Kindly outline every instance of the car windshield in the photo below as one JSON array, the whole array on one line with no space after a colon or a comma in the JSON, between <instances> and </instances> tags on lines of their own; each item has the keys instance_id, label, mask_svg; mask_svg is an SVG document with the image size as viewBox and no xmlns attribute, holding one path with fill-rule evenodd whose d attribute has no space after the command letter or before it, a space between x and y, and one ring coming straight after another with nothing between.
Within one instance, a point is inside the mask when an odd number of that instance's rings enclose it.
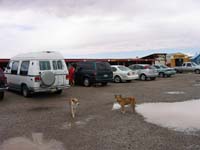
<instances>
[{"instance_id":1,"label":"car windshield","mask_svg":"<svg viewBox=\"0 0 200 150\"><path fill-rule=\"evenodd\" d=\"M118 68L122 71L130 71L130 69L124 66L118 66Z\"/></svg>"}]
</instances>

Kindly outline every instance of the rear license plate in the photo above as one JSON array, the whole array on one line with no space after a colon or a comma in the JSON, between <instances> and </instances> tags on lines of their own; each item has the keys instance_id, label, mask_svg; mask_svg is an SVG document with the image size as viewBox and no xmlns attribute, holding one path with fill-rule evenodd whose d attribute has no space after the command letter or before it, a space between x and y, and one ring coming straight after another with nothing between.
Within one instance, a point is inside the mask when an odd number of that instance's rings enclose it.
<instances>
[{"instance_id":1,"label":"rear license plate","mask_svg":"<svg viewBox=\"0 0 200 150\"><path fill-rule=\"evenodd\" d=\"M107 73L106 75L105 73L104 77L108 77Z\"/></svg>"}]
</instances>

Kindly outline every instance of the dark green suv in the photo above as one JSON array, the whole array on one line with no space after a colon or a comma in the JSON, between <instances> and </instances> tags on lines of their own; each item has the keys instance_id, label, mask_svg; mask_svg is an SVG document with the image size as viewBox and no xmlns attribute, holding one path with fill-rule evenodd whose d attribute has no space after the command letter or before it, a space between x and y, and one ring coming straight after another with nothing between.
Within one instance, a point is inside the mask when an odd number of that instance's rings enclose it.
<instances>
[{"instance_id":1,"label":"dark green suv","mask_svg":"<svg viewBox=\"0 0 200 150\"><path fill-rule=\"evenodd\" d=\"M80 62L76 64L75 79L75 84L81 84L85 86L90 86L91 84L100 83L103 85L107 85L108 82L112 82L113 80L113 74L109 63L105 62Z\"/></svg>"}]
</instances>

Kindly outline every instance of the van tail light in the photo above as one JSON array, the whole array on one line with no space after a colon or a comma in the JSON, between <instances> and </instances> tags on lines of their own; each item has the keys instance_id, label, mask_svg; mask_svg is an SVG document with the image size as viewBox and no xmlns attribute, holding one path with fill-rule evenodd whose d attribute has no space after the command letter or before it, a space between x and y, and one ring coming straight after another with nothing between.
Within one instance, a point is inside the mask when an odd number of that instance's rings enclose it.
<instances>
[{"instance_id":1,"label":"van tail light","mask_svg":"<svg viewBox=\"0 0 200 150\"><path fill-rule=\"evenodd\" d=\"M66 80L69 80L69 74L66 74Z\"/></svg>"},{"instance_id":2,"label":"van tail light","mask_svg":"<svg viewBox=\"0 0 200 150\"><path fill-rule=\"evenodd\" d=\"M35 76L35 82L40 82L41 81L41 77L39 76Z\"/></svg>"}]
</instances>

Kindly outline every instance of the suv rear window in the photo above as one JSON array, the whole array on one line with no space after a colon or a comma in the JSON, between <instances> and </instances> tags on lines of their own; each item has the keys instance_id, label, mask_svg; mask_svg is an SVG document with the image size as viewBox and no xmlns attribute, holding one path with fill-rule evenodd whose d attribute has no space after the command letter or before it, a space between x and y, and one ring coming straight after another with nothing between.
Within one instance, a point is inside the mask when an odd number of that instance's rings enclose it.
<instances>
[{"instance_id":1,"label":"suv rear window","mask_svg":"<svg viewBox=\"0 0 200 150\"><path fill-rule=\"evenodd\" d=\"M111 70L111 68L109 64L110 63L106 63L98 62L97 64L96 62L97 70L103 70L103 71L107 70Z\"/></svg>"},{"instance_id":2,"label":"suv rear window","mask_svg":"<svg viewBox=\"0 0 200 150\"><path fill-rule=\"evenodd\" d=\"M48 61L41 61L39 62L40 70L51 70L50 62Z\"/></svg>"}]
</instances>

